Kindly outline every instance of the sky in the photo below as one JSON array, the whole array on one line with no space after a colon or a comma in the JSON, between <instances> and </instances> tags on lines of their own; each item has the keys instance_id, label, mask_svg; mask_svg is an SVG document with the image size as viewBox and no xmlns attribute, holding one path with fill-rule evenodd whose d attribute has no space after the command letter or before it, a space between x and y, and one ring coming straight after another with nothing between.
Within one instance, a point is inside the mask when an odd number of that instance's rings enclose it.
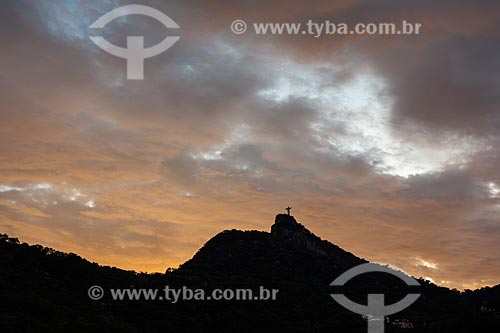
<instances>
[{"instance_id":1,"label":"sky","mask_svg":"<svg viewBox=\"0 0 500 333\"><path fill-rule=\"evenodd\" d=\"M414 1L360 0L330 1L239 1L5 0L0 9L0 231L25 241L79 254L91 261L137 271L162 272L191 258L206 241L224 229L269 230L275 216L290 204L294 216L312 232L367 260L394 265L415 276L427 278L439 285L461 289L500 284L500 5L497 1L429 0ZM236 18L251 22L331 22L359 23L408 21L422 23L420 35L258 35L249 30L243 34L234 34L229 27ZM100 34L113 43L124 47L128 36L143 36L148 47L170 36L180 36L179 41L162 54L144 61L144 80L126 80L126 61L102 51L88 37ZM132 3L150 6L168 15L181 28L169 29L153 19L138 14L119 18L98 31L89 27L96 19L115 8Z\"/></svg>"}]
</instances>

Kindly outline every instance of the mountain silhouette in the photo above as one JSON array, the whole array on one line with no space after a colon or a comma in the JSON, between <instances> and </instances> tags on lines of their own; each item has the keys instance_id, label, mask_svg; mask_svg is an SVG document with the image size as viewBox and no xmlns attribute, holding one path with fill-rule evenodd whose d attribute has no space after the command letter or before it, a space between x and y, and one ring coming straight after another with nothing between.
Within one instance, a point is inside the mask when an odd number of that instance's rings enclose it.
<instances>
[{"instance_id":1,"label":"mountain silhouette","mask_svg":"<svg viewBox=\"0 0 500 333\"><path fill-rule=\"evenodd\" d=\"M289 215L278 214L270 232L254 231L226 230L213 237L189 260L176 269L168 269L165 274L138 273L92 263L74 254L64 253L38 245L31 246L7 235L0 235L0 320L3 332L255 332L367 332L366 320L339 305L330 296L331 292L342 293L354 301L366 304L367 293L385 293L387 304L396 302L410 292L416 292L396 277L382 273L370 273L357 277L342 287L329 287L332 281L347 270L366 261L315 235ZM500 325L500 286L462 292L441 287L419 278L421 297L409 308L388 318L385 332L497 332ZM134 290L148 289L163 290L166 285L170 288L210 291L232 289L253 290L258 296L262 289L278 291L274 300L269 298L238 300L182 300L174 303L166 300L114 300L108 290L122 288ZM106 293L100 300L89 299L88 291L91 286L101 286Z\"/></svg>"}]
</instances>

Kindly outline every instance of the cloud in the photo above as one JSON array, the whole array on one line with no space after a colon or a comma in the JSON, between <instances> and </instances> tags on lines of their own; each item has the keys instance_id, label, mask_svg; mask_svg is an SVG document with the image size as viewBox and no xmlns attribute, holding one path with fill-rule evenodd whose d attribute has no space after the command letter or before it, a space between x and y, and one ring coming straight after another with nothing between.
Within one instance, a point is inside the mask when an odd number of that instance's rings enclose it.
<instances>
[{"instance_id":1,"label":"cloud","mask_svg":"<svg viewBox=\"0 0 500 333\"><path fill-rule=\"evenodd\" d=\"M499 138L498 39L498 5L488 1L456 1L397 3L390 1L291 1L143 2L167 13L180 25L181 41L162 55L145 61L145 81L126 81L124 61L99 50L89 39L88 25L107 11L128 1L60 1L8 1L0 15L5 49L0 56L2 71L0 78L0 227L25 240L79 253L99 262L140 270L160 271L187 260L209 237L226 228L267 230L275 212L291 204L300 220L318 234L365 258L397 265L412 274L426 276L449 286L463 287L497 283L499 262L498 239ZM299 22L329 20L346 23L420 21L424 30L420 36L324 36L320 37L233 35L228 28L234 18L254 22ZM170 32L153 21L136 16L118 20L101 32L114 43L124 45L127 34L145 35L147 45L163 39Z\"/></svg>"}]
</instances>

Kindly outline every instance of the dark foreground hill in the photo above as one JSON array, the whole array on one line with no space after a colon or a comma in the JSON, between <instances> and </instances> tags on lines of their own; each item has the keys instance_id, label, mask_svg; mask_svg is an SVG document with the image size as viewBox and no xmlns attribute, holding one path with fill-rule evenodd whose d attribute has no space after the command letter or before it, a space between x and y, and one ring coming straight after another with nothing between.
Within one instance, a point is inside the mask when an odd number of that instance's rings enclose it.
<instances>
[{"instance_id":1,"label":"dark foreground hill","mask_svg":"<svg viewBox=\"0 0 500 333\"><path fill-rule=\"evenodd\" d=\"M278 215L270 233L257 231L224 231L207 242L194 257L175 270L168 270L166 274L146 274L99 266L75 255L63 253L37 245L31 246L2 234L0 239L0 332L7 332L367 332L366 320L337 304L329 295L339 291L358 303L366 303L367 293L385 293L387 303L397 302L409 292L418 292L422 296L408 309L389 317L385 332L498 332L500 328L500 286L464 292L439 287L422 280L417 291L408 287L397 278L383 273L364 274L337 290L328 286L334 279L350 268L367 262L314 235L290 216ZM197 290L203 290L209 298L215 289L231 289L226 296L233 296L231 300L201 300ZM115 300L110 289L127 288L140 294L137 300ZM164 290L165 286L179 289L186 299L173 302L174 297L167 297ZM104 295L100 300L92 300L88 294L89 287L97 285L103 287ZM253 292L251 299L235 300L236 289ZM155 300L147 300L142 289L156 291ZM278 291L274 300L271 295L273 289Z\"/></svg>"}]
</instances>

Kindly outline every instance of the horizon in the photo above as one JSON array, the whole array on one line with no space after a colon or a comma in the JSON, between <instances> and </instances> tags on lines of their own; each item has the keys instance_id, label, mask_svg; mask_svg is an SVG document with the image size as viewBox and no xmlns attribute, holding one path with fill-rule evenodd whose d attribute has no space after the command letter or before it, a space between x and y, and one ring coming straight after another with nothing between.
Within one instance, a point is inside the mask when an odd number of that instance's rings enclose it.
<instances>
[{"instance_id":1,"label":"horizon","mask_svg":"<svg viewBox=\"0 0 500 333\"><path fill-rule=\"evenodd\" d=\"M110 267L128 271L140 274L167 274L169 270L174 270L179 269L184 262L175 267L166 267L164 271L142 271L131 269L126 269L122 267L102 264L102 263L90 260L88 258L80 256L78 253L74 253L83 259L96 264L102 267ZM414 276L412 277L418 280L423 280L441 287L458 290L462 293L468 290L479 290L486 287L500 286L500 282L499 284L481 286L471 289L466 288L462 289L452 288L441 285L426 277L420 276ZM248 230L232 229L223 229L204 243L205 244L218 235L227 232L238 231L245 232L254 231L270 233L272 231L252 229ZM386 266L395 271L399 271L408 276L413 276L401 268L389 263L381 262L370 262L377 265ZM282 215L286 215L292 217L294 221L304 226L306 230L310 231L307 227L295 219L294 215L282 213L279 213L275 216ZM48 248L42 244L32 244L25 242L22 239L18 239L20 243L24 243L30 246L38 245ZM351 253L355 256L361 259L366 259L357 256L355 252L349 251L349 249L340 248L343 250ZM313 234L323 240L325 240L334 245L336 245L333 241L323 238L319 235ZM10 238L17 238L10 235L4 234ZM197 252L205 246L204 244ZM187 261L191 260L193 258L189 258ZM58 249L54 249L52 250L59 251Z\"/></svg>"},{"instance_id":2,"label":"horizon","mask_svg":"<svg viewBox=\"0 0 500 333\"><path fill-rule=\"evenodd\" d=\"M292 206L292 215L311 232L370 262L383 262L444 287L465 290L500 284L500 118L499 45L500 5L487 1L399 2L354 0L305 2L300 0L268 2L217 1L213 3L151 0L136 1L166 14L178 27L140 14L121 17L100 28L90 26L111 10L137 2L125 0L6 0L0 12L0 34L4 51L0 55L0 232L23 241L73 253L100 264L145 272L163 272L188 260L215 234L228 229L269 231L275 212ZM144 60L143 68L134 66L98 46L90 37L102 36L111 43L125 48L128 36L143 36L147 48L169 37L181 37L162 53ZM412 29L410 34L326 34L334 22L347 24L393 22ZM293 22L309 29L300 33L258 33L258 24Z\"/></svg>"}]
</instances>

